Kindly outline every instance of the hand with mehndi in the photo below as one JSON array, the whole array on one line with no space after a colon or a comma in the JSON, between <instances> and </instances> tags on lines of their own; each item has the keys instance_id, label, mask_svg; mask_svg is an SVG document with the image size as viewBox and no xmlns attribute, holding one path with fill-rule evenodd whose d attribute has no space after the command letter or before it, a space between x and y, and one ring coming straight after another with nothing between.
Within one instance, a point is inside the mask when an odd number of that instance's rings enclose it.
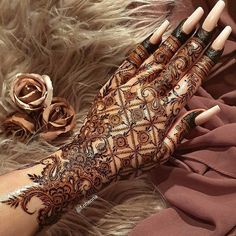
<instances>
[{"instance_id":1,"label":"hand with mehndi","mask_svg":"<svg viewBox=\"0 0 236 236\"><path fill-rule=\"evenodd\" d=\"M20 214L27 221L23 225L29 224L28 233L32 233L56 222L65 211L71 208L84 199L101 190L112 182L137 176L156 166L166 162L178 144L192 128L205 122L219 111L219 107L215 106L209 110L199 109L191 111L180 117L179 113L207 77L211 69L222 54L225 42L232 30L228 25L216 38L214 34L217 23L225 5L223 1L219 1L209 14L200 28L194 34L195 28L203 14L202 8L198 8L190 17L182 22L165 41L161 42L162 35L168 27L168 21L164 22L155 33L150 36L134 49L114 74L100 90L79 133L75 136L72 142L61 147L58 151L23 169L8 174L9 178L16 176L22 176L22 181L15 186L8 187L2 183L7 176L1 176L0 196L1 202L0 208L3 213L0 217L0 221L7 221L9 212ZM19 224L18 232L25 232L25 228ZM1 227L0 232L8 233L6 226Z\"/></svg>"}]
</instances>

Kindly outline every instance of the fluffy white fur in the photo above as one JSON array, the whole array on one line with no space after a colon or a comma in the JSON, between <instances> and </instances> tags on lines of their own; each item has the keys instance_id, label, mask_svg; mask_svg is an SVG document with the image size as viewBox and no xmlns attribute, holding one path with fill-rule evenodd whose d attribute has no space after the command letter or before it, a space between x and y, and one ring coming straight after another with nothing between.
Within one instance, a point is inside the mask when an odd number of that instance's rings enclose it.
<instances>
[{"instance_id":1,"label":"fluffy white fur","mask_svg":"<svg viewBox=\"0 0 236 236\"><path fill-rule=\"evenodd\" d=\"M54 96L61 96L66 98L76 110L77 116L77 125L74 133L78 132L80 126L92 101L95 94L121 62L124 58L126 52L156 29L168 14L168 5L173 4L174 0L121 0L116 1L106 0L19 0L10 1L0 0L0 87L2 94L0 101L0 118L2 119L14 109L10 103L9 94L9 82L12 76L19 72L46 74L50 76L53 82ZM74 211L69 212L56 224L40 235L127 235L137 222L165 206L163 199L155 188L143 176L142 178L113 184L105 191L99 195L99 199L96 200L79 214ZM47 143L39 138L37 134L26 144L14 141L0 134L0 174L5 173L24 164L39 159L56 150L62 143L69 142L74 136L64 137L51 144Z\"/></svg>"}]
</instances>

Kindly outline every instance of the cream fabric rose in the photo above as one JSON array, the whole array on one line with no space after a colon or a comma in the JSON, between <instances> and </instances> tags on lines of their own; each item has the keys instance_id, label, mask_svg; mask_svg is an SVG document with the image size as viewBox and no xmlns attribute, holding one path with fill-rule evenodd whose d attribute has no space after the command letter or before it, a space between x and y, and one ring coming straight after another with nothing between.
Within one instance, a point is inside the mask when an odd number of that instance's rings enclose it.
<instances>
[{"instance_id":1,"label":"cream fabric rose","mask_svg":"<svg viewBox=\"0 0 236 236\"><path fill-rule=\"evenodd\" d=\"M73 108L64 98L58 97L53 97L51 105L44 109L43 113L42 114L42 126L43 132L39 135L45 139L45 140L50 141L58 137L60 134L69 132L71 130L75 127L75 112Z\"/></svg>"},{"instance_id":2,"label":"cream fabric rose","mask_svg":"<svg viewBox=\"0 0 236 236\"><path fill-rule=\"evenodd\" d=\"M29 116L25 113L23 113L17 112L6 118L2 124L3 130L4 128L4 133L6 133L6 135L13 135L16 139L20 141L24 141L30 137L35 131L35 127L34 120Z\"/></svg>"},{"instance_id":3,"label":"cream fabric rose","mask_svg":"<svg viewBox=\"0 0 236 236\"><path fill-rule=\"evenodd\" d=\"M53 89L51 80L49 76L45 75L22 73L18 73L15 77L11 84L10 94L11 98L16 105L22 109L32 111L37 110L50 105L52 100L53 93Z\"/></svg>"}]
</instances>

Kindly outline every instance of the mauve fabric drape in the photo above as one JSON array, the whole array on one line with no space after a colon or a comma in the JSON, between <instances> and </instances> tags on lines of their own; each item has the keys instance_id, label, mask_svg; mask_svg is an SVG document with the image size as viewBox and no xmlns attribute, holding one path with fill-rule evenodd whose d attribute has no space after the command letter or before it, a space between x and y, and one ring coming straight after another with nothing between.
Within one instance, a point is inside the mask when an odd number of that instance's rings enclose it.
<instances>
[{"instance_id":1,"label":"mauve fabric drape","mask_svg":"<svg viewBox=\"0 0 236 236\"><path fill-rule=\"evenodd\" d=\"M236 235L236 105L236 0L227 1L227 5L219 24L221 28L229 24L233 29L230 39L227 42L225 50L220 62L214 68L208 81L200 88L196 94L190 101L186 107L187 110L197 108L209 108L217 104L221 107L221 112L205 124L192 131L188 138L181 144L168 163L155 169L150 173L150 177L164 195L169 203L170 207L161 211L140 222L129 235L134 236L201 236L213 236ZM184 17L189 15L197 6L203 6L206 14L216 1L186 1L181 2L186 5L181 9L178 3L172 14L171 19L172 24L177 24L177 21Z\"/></svg>"}]
</instances>

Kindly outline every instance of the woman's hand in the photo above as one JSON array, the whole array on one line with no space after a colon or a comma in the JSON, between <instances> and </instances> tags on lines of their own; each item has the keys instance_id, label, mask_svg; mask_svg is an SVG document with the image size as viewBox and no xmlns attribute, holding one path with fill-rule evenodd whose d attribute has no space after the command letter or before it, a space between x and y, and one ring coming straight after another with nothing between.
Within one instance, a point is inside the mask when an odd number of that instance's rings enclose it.
<instances>
[{"instance_id":1,"label":"woman's hand","mask_svg":"<svg viewBox=\"0 0 236 236\"><path fill-rule=\"evenodd\" d=\"M65 210L74 206L83 199L99 191L112 182L138 175L168 160L169 156L175 149L177 145L191 128L206 121L219 110L218 106L208 110L198 109L178 117L179 113L207 76L210 70L217 61L223 50L224 44L231 31L231 27L226 27L213 42L216 24L224 7L224 1L219 1L210 13L196 33L192 36L193 31L203 14L203 10L199 7L188 19L183 21L165 41L161 43L162 35L168 26L168 21L164 22L157 31L145 40L134 49L110 79L100 90L80 131L71 143L63 146L56 152L27 168L14 172L23 176L28 186L22 189L23 184L18 192L11 191L10 198L8 194L1 202L14 208L20 208L28 214L37 215L37 220L40 228L54 223ZM40 204L30 205L33 197L41 200Z\"/></svg>"}]
</instances>

